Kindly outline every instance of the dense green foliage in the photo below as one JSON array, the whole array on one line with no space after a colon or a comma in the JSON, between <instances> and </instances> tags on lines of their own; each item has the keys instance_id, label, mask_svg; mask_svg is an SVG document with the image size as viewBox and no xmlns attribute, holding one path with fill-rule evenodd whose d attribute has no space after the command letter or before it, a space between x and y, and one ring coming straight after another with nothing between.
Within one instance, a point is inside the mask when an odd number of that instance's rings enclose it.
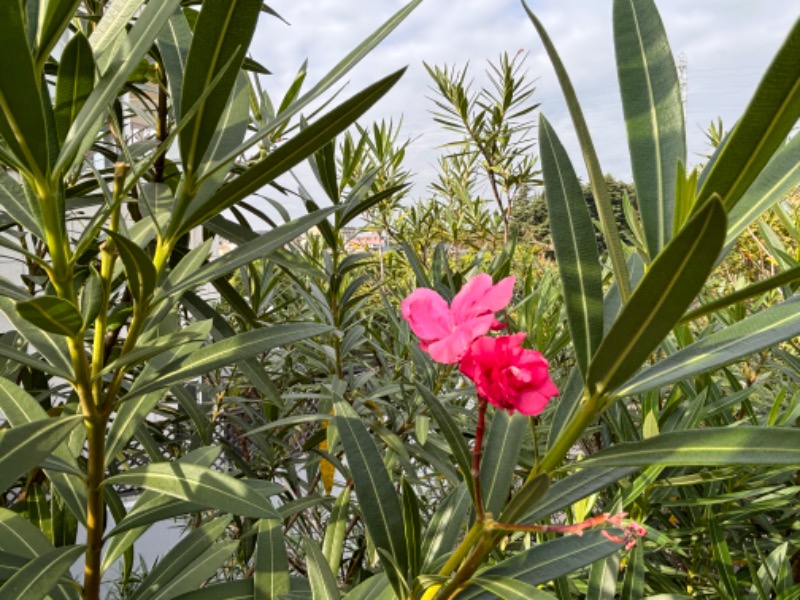
<instances>
[{"instance_id":1,"label":"dense green foliage","mask_svg":"<svg viewBox=\"0 0 800 600\"><path fill-rule=\"evenodd\" d=\"M397 125L355 123L401 76L396 72L345 100L325 93L420 3L411 1L306 92L305 69L280 99L262 88L263 67L245 55L256 21L276 14L260 1L27 0L0 3L0 245L24 267L20 279L0 278L0 308L12 327L0 337L0 480L0 598L314 598L560 598L796 598L800 592L800 538L797 507L800 424L800 227L795 190L800 177L792 128L800 116L800 20L795 24L738 124L727 137L712 131L718 150L703 169L688 170L677 75L659 14L651 1L614 0L614 36L634 177L633 187L604 176L568 75L541 22L523 5L554 65L575 126L591 181L582 187L557 132L537 109L521 56L488 63L489 85L473 92L466 68L427 66L436 92L435 119L458 137L443 154L437 180L423 201L409 199L404 156L413 149ZM561 394L536 418L489 409L484 440L475 392L455 367L433 363L400 317L399 302L416 287L430 287L449 300L477 273L517 277L514 299L501 319L547 357ZM141 535L179 519L186 534L153 565L136 560ZM636 545L617 542L622 521L603 516L624 512L648 529ZM305 161L316 184L290 187L279 177ZM288 198L301 200L307 214L291 219ZM363 228L371 243L352 239Z\"/></svg>"}]
</instances>

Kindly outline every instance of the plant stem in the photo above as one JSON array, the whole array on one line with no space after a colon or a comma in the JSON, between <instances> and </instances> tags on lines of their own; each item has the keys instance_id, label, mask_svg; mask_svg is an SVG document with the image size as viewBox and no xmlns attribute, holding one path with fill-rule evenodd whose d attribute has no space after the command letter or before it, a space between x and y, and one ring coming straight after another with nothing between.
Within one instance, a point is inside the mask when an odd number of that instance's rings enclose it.
<instances>
[{"instance_id":1,"label":"plant stem","mask_svg":"<svg viewBox=\"0 0 800 600\"><path fill-rule=\"evenodd\" d=\"M484 511L481 486L480 481L480 464L482 456L482 452L483 438L485 430L485 417L487 406L487 400L478 394L478 410L475 440L473 448L473 456L471 470L475 495L476 516L479 521L483 520L485 515Z\"/></svg>"},{"instance_id":2,"label":"plant stem","mask_svg":"<svg viewBox=\"0 0 800 600\"><path fill-rule=\"evenodd\" d=\"M547 473L557 467L575 443L583 434L586 429L599 415L602 411L603 394L597 393L590 395L586 391L575 414L567 426L559 435L550 449L531 471L528 477L528 480L541 473Z\"/></svg>"},{"instance_id":3,"label":"plant stem","mask_svg":"<svg viewBox=\"0 0 800 600\"><path fill-rule=\"evenodd\" d=\"M87 475L87 546L84 573L84 583L83 596L84 600L99 600L100 596L101 570L101 552L103 544L104 516L105 510L101 485L104 477L105 439L105 417L87 419L88 454Z\"/></svg>"}]
</instances>

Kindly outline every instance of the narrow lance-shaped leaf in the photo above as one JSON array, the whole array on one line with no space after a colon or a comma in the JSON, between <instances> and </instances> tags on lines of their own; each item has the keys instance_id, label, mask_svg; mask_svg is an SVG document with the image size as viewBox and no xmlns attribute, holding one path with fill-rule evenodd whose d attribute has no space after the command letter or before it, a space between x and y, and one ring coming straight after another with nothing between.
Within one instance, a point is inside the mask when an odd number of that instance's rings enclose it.
<instances>
[{"instance_id":1,"label":"narrow lance-shaped leaf","mask_svg":"<svg viewBox=\"0 0 800 600\"><path fill-rule=\"evenodd\" d=\"M36 61L37 74L41 72L53 49L63 34L70 20L75 16L75 12L82 0L44 0L40 5L40 11L43 11L39 25L36 42Z\"/></svg>"},{"instance_id":2,"label":"narrow lance-shaped leaf","mask_svg":"<svg viewBox=\"0 0 800 600\"><path fill-rule=\"evenodd\" d=\"M82 32L78 31L66 45L60 59L56 84L54 114L59 143L63 143L70 128L94 88L95 65L91 46Z\"/></svg>"},{"instance_id":3,"label":"narrow lance-shaped leaf","mask_svg":"<svg viewBox=\"0 0 800 600\"><path fill-rule=\"evenodd\" d=\"M83 418L78 416L33 421L24 425L0 431L0 489L8 489L20 475L37 466L50 454Z\"/></svg>"},{"instance_id":4,"label":"narrow lance-shaped leaf","mask_svg":"<svg viewBox=\"0 0 800 600\"><path fill-rule=\"evenodd\" d=\"M24 229L42 239L44 238L43 231L37 216L30 208L25 197L25 194L21 185L0 169L0 205L9 215L13 219L18 223L23 226Z\"/></svg>"},{"instance_id":5,"label":"narrow lance-shaped leaf","mask_svg":"<svg viewBox=\"0 0 800 600\"><path fill-rule=\"evenodd\" d=\"M138 387L134 386L124 399L128 399L163 388L213 370L257 355L282 345L293 343L306 338L327 333L331 328L325 325L306 323L293 323L291 324L277 325L241 333L222 341L212 344L194 352L186 358L166 366L162 376Z\"/></svg>"},{"instance_id":6,"label":"narrow lance-shaped leaf","mask_svg":"<svg viewBox=\"0 0 800 600\"><path fill-rule=\"evenodd\" d=\"M37 174L41 178L48 172L48 148L47 129L39 89L39 78L35 71L34 61L30 51L23 16L24 4L18 1L0 2L0 21L3 27L3 32L0 36L0 136L14 155L26 168L30 173Z\"/></svg>"},{"instance_id":7,"label":"narrow lance-shaped leaf","mask_svg":"<svg viewBox=\"0 0 800 600\"><path fill-rule=\"evenodd\" d=\"M397 494L386 470L377 447L355 411L345 402L336 402L334 421L339 432L347 460L354 482L363 520L376 547L383 550L392 557L402 572L407 571L407 554L402 513Z\"/></svg>"},{"instance_id":8,"label":"narrow lance-shaped leaf","mask_svg":"<svg viewBox=\"0 0 800 600\"><path fill-rule=\"evenodd\" d=\"M637 375L618 390L619 396L638 394L642 392L683 380L709 370L723 366L748 355L778 344L783 341L800 335L800 296L796 296L787 301L768 308L711 334L657 362Z\"/></svg>"},{"instance_id":9,"label":"narrow lance-shaped leaf","mask_svg":"<svg viewBox=\"0 0 800 600\"><path fill-rule=\"evenodd\" d=\"M185 108L193 104L227 62L235 55L233 68L228 69L219 83L215 94L207 98L180 135L180 151L187 177L191 178L197 169L217 129L217 125L224 110L256 27L262 0L207 0L203 2L186 62L180 105Z\"/></svg>"},{"instance_id":10,"label":"narrow lance-shaped leaf","mask_svg":"<svg viewBox=\"0 0 800 600\"><path fill-rule=\"evenodd\" d=\"M702 287L715 263L723 244L726 227L725 212L720 202L714 199L692 218L655 260L605 337L589 367L586 385L592 393L608 393L617 388L636 371L675 325Z\"/></svg>"},{"instance_id":11,"label":"narrow lance-shaped leaf","mask_svg":"<svg viewBox=\"0 0 800 600\"><path fill-rule=\"evenodd\" d=\"M258 518L280 518L270 502L256 490L245 482L223 473L198 465L170 462L150 464L121 473L104 480L104 485L129 485L159 492L172 497L227 512Z\"/></svg>"},{"instance_id":12,"label":"narrow lance-shaped leaf","mask_svg":"<svg viewBox=\"0 0 800 600\"><path fill-rule=\"evenodd\" d=\"M235 249L189 273L181 279L170 277L155 297L153 302L157 302L171 295L185 290L194 288L201 284L212 281L229 273L240 266L261 258L282 247L311 228L333 212L336 207L329 207L293 220L259 236L255 239L240 245Z\"/></svg>"},{"instance_id":13,"label":"narrow lance-shaped leaf","mask_svg":"<svg viewBox=\"0 0 800 600\"><path fill-rule=\"evenodd\" d=\"M76 118L67 134L60 154L53 169L56 173L70 169L74 161L81 159L80 150L93 140L93 136L102 123L102 118L126 82L129 76L150 49L158 33L179 4L179 0L162 0L158 2L150 2L143 9L132 28L127 32L128 47L123 51L108 50L112 55L108 66ZM119 5L128 6L142 3L132 2L115 2L112 7ZM122 25L121 31L113 35L126 35L125 30L126 21ZM89 41L94 45L94 35Z\"/></svg>"},{"instance_id":14,"label":"narrow lance-shaped leaf","mask_svg":"<svg viewBox=\"0 0 800 600\"><path fill-rule=\"evenodd\" d=\"M461 471L462 478L466 481L470 481L471 465L471 458L461 430L446 408L431 391L421 384L417 384L417 390L428 407L441 432L448 444L456 464ZM471 484L469 490L473 490Z\"/></svg>"},{"instance_id":15,"label":"narrow lance-shaped leaf","mask_svg":"<svg viewBox=\"0 0 800 600\"><path fill-rule=\"evenodd\" d=\"M85 546L69 546L65 548L57 548L46 554L37 557L30 561L7 580L0 589L0 600L19 600L23 598L45 598L56 585L69 568L85 551Z\"/></svg>"},{"instance_id":16,"label":"narrow lance-shaped leaf","mask_svg":"<svg viewBox=\"0 0 800 600\"><path fill-rule=\"evenodd\" d=\"M347 486L337 498L333 508L330 514L323 542L322 550L330 566L332 572L338 572L341 560L347 524L348 511L350 502L351 488Z\"/></svg>"},{"instance_id":17,"label":"narrow lance-shaped leaf","mask_svg":"<svg viewBox=\"0 0 800 600\"><path fill-rule=\"evenodd\" d=\"M795 134L792 139L777 151L739 201L729 212L729 218L728 232L725 245L732 248L736 238L766 210L789 194L800 182L800 135Z\"/></svg>"},{"instance_id":18,"label":"narrow lance-shaped leaf","mask_svg":"<svg viewBox=\"0 0 800 600\"><path fill-rule=\"evenodd\" d=\"M187 20L182 10L177 10L173 15L158 36L157 41L163 63L173 105L173 110L176 115L183 115L180 104L182 92L185 65L192 39L192 33Z\"/></svg>"},{"instance_id":19,"label":"narrow lance-shaped leaf","mask_svg":"<svg viewBox=\"0 0 800 600\"><path fill-rule=\"evenodd\" d=\"M480 473L481 486L485 510L494 515L498 515L506 502L513 479L515 469L519 460L519 454L527 429L528 419L525 415L517 414L510 416L504 411L496 411L491 423L483 450Z\"/></svg>"},{"instance_id":20,"label":"narrow lance-shaped leaf","mask_svg":"<svg viewBox=\"0 0 800 600\"><path fill-rule=\"evenodd\" d=\"M108 230L107 233L112 240L125 268L128 285L135 301L141 302L154 291L156 283L156 270L150 257L133 241L116 232Z\"/></svg>"},{"instance_id":21,"label":"narrow lance-shaped leaf","mask_svg":"<svg viewBox=\"0 0 800 600\"><path fill-rule=\"evenodd\" d=\"M696 206L701 207L716 194L721 198L725 207L730 213L785 139L800 117L800 61L796 60L800 52L800 19L798 19L769 67L744 113L720 150L716 158L702 173Z\"/></svg>"},{"instance_id":22,"label":"narrow lance-shaped leaf","mask_svg":"<svg viewBox=\"0 0 800 600\"><path fill-rule=\"evenodd\" d=\"M258 528L256 546L254 580L254 600L274 600L289 592L290 586L288 559L286 551L281 521L273 519L261 519L258 524Z\"/></svg>"},{"instance_id":23,"label":"narrow lance-shaped leaf","mask_svg":"<svg viewBox=\"0 0 800 600\"><path fill-rule=\"evenodd\" d=\"M577 176L566 152L556 134L541 112L539 122L539 141L551 232L564 293L568 319L577 361L584 378L590 361L602 338L603 332L603 302L602 275L594 233L594 229Z\"/></svg>"},{"instance_id":24,"label":"narrow lance-shaped leaf","mask_svg":"<svg viewBox=\"0 0 800 600\"><path fill-rule=\"evenodd\" d=\"M0 508L0 550L16 554L26 558L33 558L51 552L54 548L42 531L25 518L6 508Z\"/></svg>"},{"instance_id":25,"label":"narrow lance-shaped leaf","mask_svg":"<svg viewBox=\"0 0 800 600\"><path fill-rule=\"evenodd\" d=\"M596 202L603 232L617 283L623 303L627 302L630 292L630 284L621 242L605 180L590 134L573 86L564 65L543 25L523 0L523 6L541 39L556 73L576 131L589 175L591 188Z\"/></svg>"},{"instance_id":26,"label":"narrow lance-shaped leaf","mask_svg":"<svg viewBox=\"0 0 800 600\"><path fill-rule=\"evenodd\" d=\"M309 539L305 539L306 559L312 600L339 600L340 597L335 577L317 544Z\"/></svg>"},{"instance_id":27,"label":"narrow lance-shaped leaf","mask_svg":"<svg viewBox=\"0 0 800 600\"><path fill-rule=\"evenodd\" d=\"M684 121L679 80L667 37L659 13L653 0L614 0L614 37L617 61L617 68L627 131L634 182L649 255L652 259L665 247L672 234L675 199L675 185L678 162L686 164L686 147Z\"/></svg>"},{"instance_id":28,"label":"narrow lance-shaped leaf","mask_svg":"<svg viewBox=\"0 0 800 600\"><path fill-rule=\"evenodd\" d=\"M136 588L130 600L142 600L163 597L165 589L170 587L206 552L223 533L233 518L227 515L212 520L192 531L187 535L163 556Z\"/></svg>"},{"instance_id":29,"label":"narrow lance-shaped leaf","mask_svg":"<svg viewBox=\"0 0 800 600\"><path fill-rule=\"evenodd\" d=\"M17 304L16 309L20 316L37 327L45 331L69 337L75 337L83 328L83 318L75 305L68 301L55 296L40 296Z\"/></svg>"},{"instance_id":30,"label":"narrow lance-shaped leaf","mask_svg":"<svg viewBox=\"0 0 800 600\"><path fill-rule=\"evenodd\" d=\"M548 582L579 569L620 550L623 545L608 540L598 531L590 531L581 536L568 536L537 545L530 549L503 561L481 572L480 578L503 577L523 582L529 585L536 585ZM489 600L497 597L481 589L477 586L471 585L458 595L459 600Z\"/></svg>"},{"instance_id":31,"label":"narrow lance-shaped leaf","mask_svg":"<svg viewBox=\"0 0 800 600\"><path fill-rule=\"evenodd\" d=\"M351 125L393 86L405 71L401 70L377 82L326 114L268 155L267 157L224 186L213 196L191 211L183 223L171 223L168 235L179 235L189 230L255 192L308 157L312 153ZM224 160L219 164L225 164Z\"/></svg>"},{"instance_id":32,"label":"narrow lance-shaped leaf","mask_svg":"<svg viewBox=\"0 0 800 600\"><path fill-rule=\"evenodd\" d=\"M638 442L621 443L603 450L580 464L583 468L615 466L621 467L659 465L665 466L714 465L782 465L793 466L800 465L800 430L785 428L759 427L739 427L734 429L722 428L669 432Z\"/></svg>"}]
</instances>

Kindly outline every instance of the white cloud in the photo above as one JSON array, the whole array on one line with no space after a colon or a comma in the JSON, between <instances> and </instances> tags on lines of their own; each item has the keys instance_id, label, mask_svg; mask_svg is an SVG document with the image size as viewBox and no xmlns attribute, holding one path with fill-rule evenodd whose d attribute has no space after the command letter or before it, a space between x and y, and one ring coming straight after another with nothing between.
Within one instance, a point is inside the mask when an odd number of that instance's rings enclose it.
<instances>
[{"instance_id":1,"label":"white cloud","mask_svg":"<svg viewBox=\"0 0 800 600\"><path fill-rule=\"evenodd\" d=\"M578 169L582 170L581 158L561 93L542 45L522 7L516 0L424 0L405 22L348 76L347 95L408 64L408 70L400 82L364 119L403 119L406 136L417 138L409 152L408 166L418 174L415 195L424 196L424 185L432 179L438 145L450 138L432 121L429 80L421 63L463 65L468 61L478 81L488 58L494 60L501 52L529 51L530 77L537 79L535 98L564 141ZM688 61L688 132L690 157L704 150L703 128L718 115L730 126L741 113L758 81L799 14L795 0L705 0L662 0L659 5L674 54L685 53ZM604 169L620 178L631 177L614 62L611 1L565 0L530 0L529 4L546 27L566 65L583 106ZM291 28L273 18L263 17L251 51L275 74L264 79L265 87L279 98L304 58L309 58L309 83L314 82L405 3L399 0L321 0L313 2L293 1L271 3L291 24Z\"/></svg>"}]
</instances>

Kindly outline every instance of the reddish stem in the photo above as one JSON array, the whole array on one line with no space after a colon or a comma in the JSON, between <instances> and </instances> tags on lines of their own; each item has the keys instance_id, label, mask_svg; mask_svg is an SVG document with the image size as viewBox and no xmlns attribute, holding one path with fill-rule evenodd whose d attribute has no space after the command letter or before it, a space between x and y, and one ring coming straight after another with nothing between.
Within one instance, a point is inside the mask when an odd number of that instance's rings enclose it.
<instances>
[{"instance_id":1,"label":"reddish stem","mask_svg":"<svg viewBox=\"0 0 800 600\"><path fill-rule=\"evenodd\" d=\"M480 465L482 454L483 439L485 428L485 417L487 406L487 400L478 394L478 411L474 445L473 448L473 457L471 471L473 482L475 497L476 515L479 520L484 518L484 511L481 486L480 483Z\"/></svg>"}]
</instances>

